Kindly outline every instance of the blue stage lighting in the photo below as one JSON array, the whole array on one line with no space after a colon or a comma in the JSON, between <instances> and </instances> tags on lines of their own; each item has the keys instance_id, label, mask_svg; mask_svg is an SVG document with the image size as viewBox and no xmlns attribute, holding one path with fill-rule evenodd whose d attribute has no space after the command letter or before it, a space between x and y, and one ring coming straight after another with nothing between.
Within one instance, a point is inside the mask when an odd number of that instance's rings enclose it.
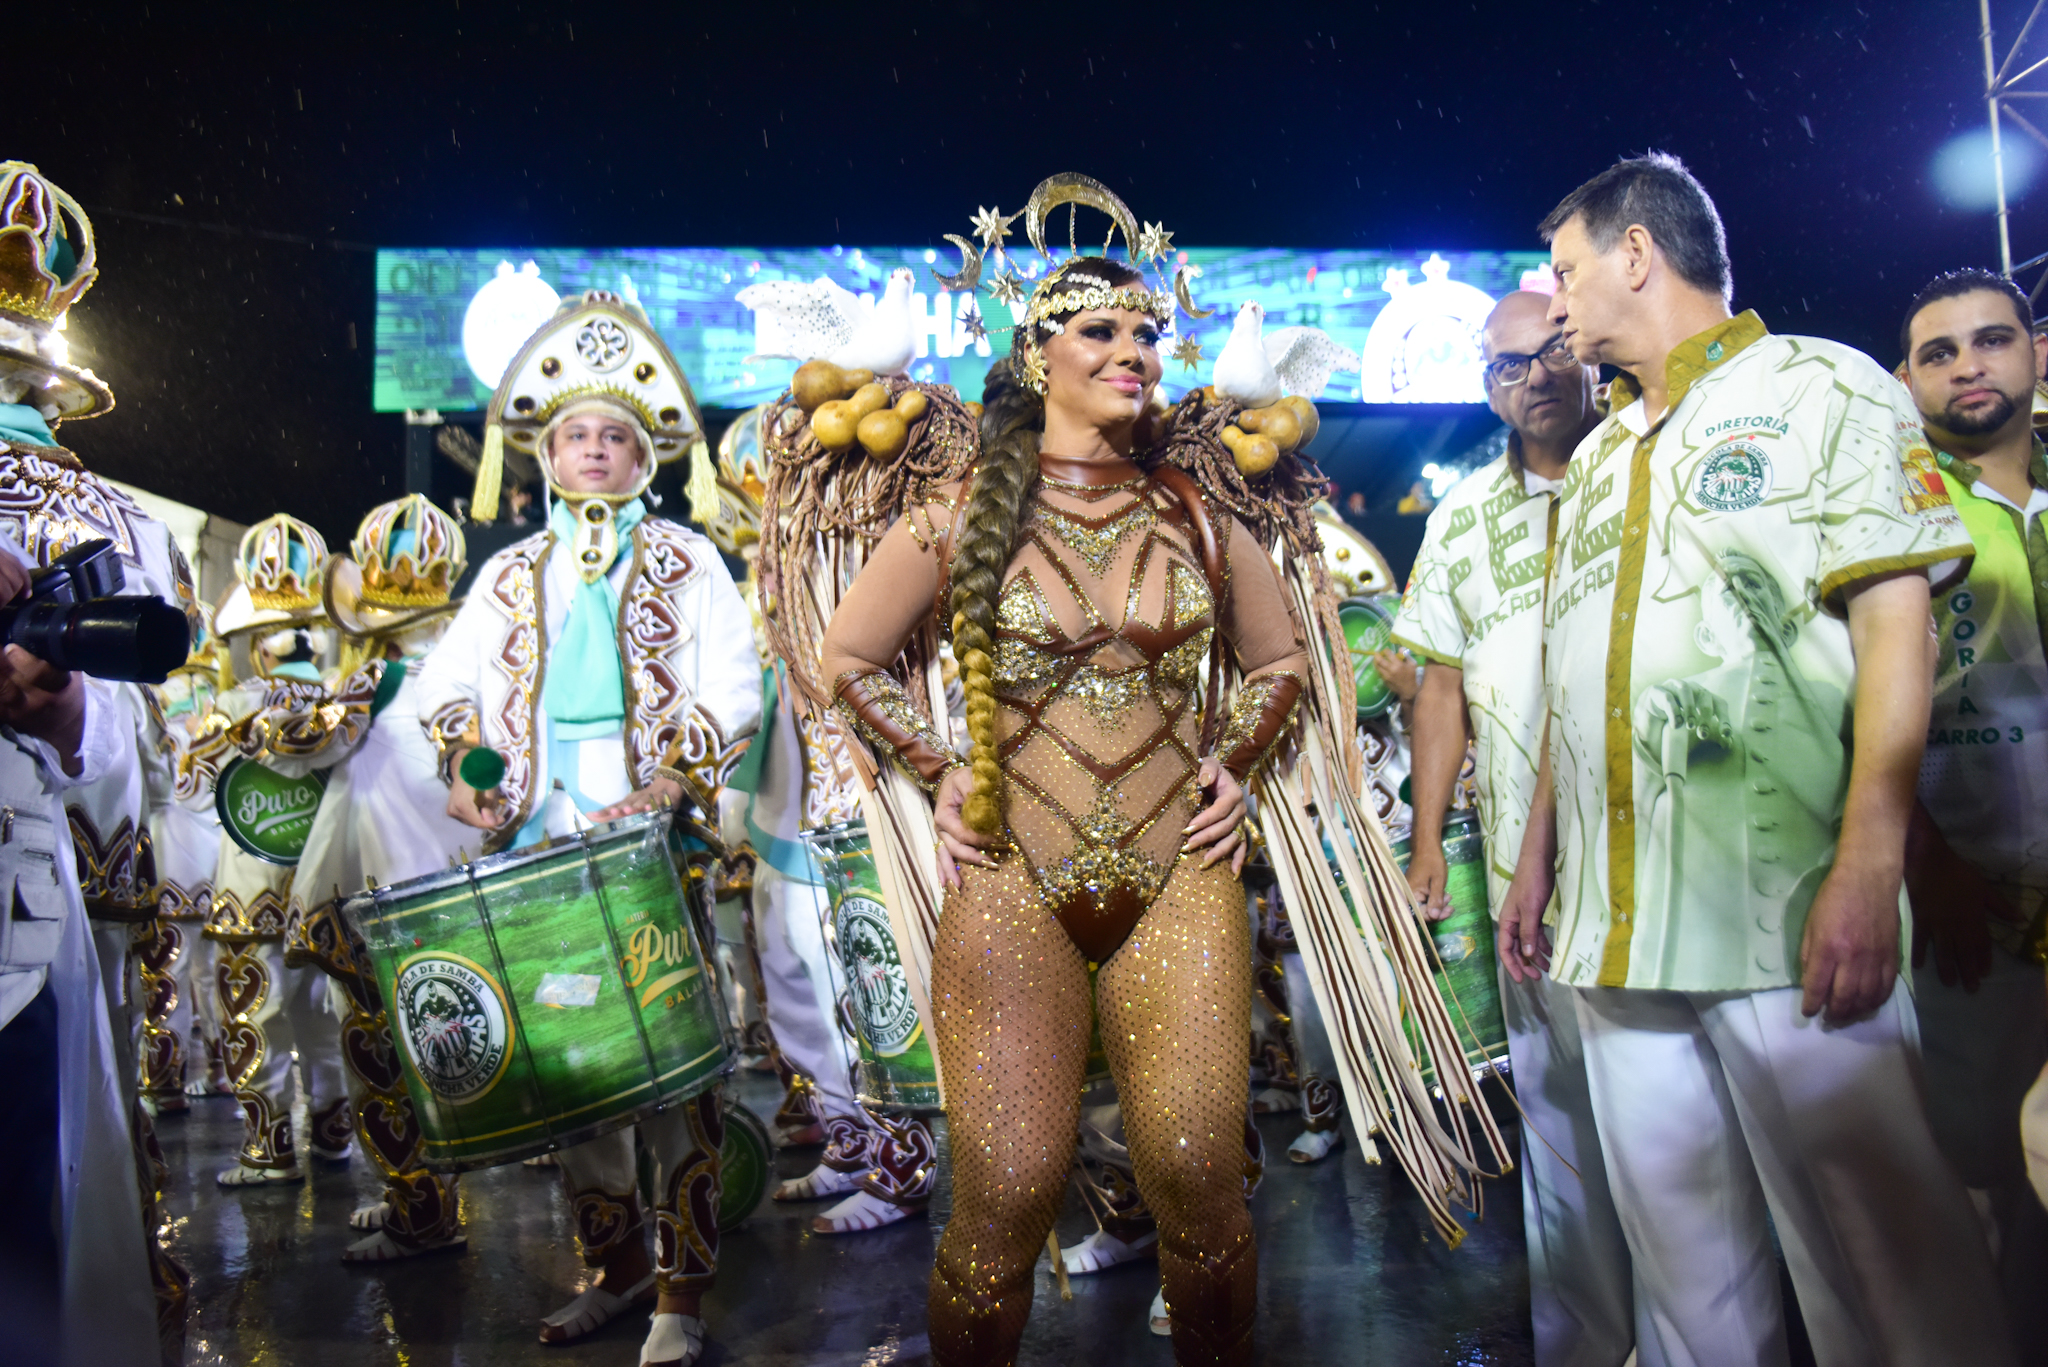
<instances>
[{"instance_id":1,"label":"blue stage lighting","mask_svg":"<svg viewBox=\"0 0 2048 1367\"><path fill-rule=\"evenodd\" d=\"M1982 212L1997 207L1989 128L1977 128L1952 137L1937 151L1930 166L1929 183L1941 199L1953 208ZM2001 127L2001 137L2007 202L2016 202L2030 188L2043 163L2043 149L2019 128Z\"/></svg>"}]
</instances>

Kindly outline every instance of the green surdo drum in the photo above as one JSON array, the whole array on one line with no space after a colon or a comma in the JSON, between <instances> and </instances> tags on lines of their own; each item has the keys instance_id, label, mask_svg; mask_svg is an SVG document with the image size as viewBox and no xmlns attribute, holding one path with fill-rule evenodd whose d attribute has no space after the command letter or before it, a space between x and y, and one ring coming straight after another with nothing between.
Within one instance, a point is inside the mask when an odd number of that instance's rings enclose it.
<instances>
[{"instance_id":1,"label":"green surdo drum","mask_svg":"<svg viewBox=\"0 0 2048 1367\"><path fill-rule=\"evenodd\" d=\"M1339 623L1344 634L1356 691L1355 701L1357 717L1362 720L1376 718L1391 710L1397 699L1372 662L1375 654L1390 647L1394 612L1388 604L1389 595L1347 599L1338 608Z\"/></svg>"},{"instance_id":2,"label":"green surdo drum","mask_svg":"<svg viewBox=\"0 0 2048 1367\"><path fill-rule=\"evenodd\" d=\"M936 1114L939 1109L938 1077L932 1042L922 1026L890 921L865 824L855 821L804 833L823 871L828 897L823 929L834 967L838 970L837 995L857 1041L858 1100L885 1113Z\"/></svg>"},{"instance_id":3,"label":"green surdo drum","mask_svg":"<svg viewBox=\"0 0 2048 1367\"><path fill-rule=\"evenodd\" d=\"M443 1172L494 1166L588 1140L719 1083L735 1057L718 986L702 951L701 912L686 895L670 852L670 814L651 812L602 825L578 835L355 896L345 907L369 951L423 1135L425 1166Z\"/></svg>"},{"instance_id":4,"label":"green surdo drum","mask_svg":"<svg viewBox=\"0 0 2048 1367\"><path fill-rule=\"evenodd\" d=\"M1447 867L1446 893L1452 909L1446 920L1426 924L1442 964L1435 975L1453 1026L1466 1050L1467 1063L1475 1080L1491 1069L1507 1070L1506 1034L1498 987L1494 927L1490 914L1484 841L1476 811L1448 812L1441 841ZM1392 843L1392 850L1404 871L1409 861L1411 839L1405 835ZM1425 1068L1425 1081L1434 1086L1434 1070Z\"/></svg>"}]
</instances>

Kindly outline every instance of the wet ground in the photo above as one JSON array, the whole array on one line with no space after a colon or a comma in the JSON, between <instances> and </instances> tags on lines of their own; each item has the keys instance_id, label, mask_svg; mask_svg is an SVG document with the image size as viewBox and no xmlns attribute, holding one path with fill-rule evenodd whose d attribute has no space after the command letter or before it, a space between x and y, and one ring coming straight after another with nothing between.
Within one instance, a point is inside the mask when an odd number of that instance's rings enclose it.
<instances>
[{"instance_id":1,"label":"wet ground","mask_svg":"<svg viewBox=\"0 0 2048 1367\"><path fill-rule=\"evenodd\" d=\"M188 1117L162 1119L157 1128L171 1168L175 1252L194 1276L186 1362L278 1367L437 1367L637 1363L645 1318L623 1317L584 1343L549 1349L536 1342L536 1323L579 1289L584 1273L552 1171L512 1166L467 1175L461 1186L469 1249L362 1269L340 1264L348 1213L379 1190L367 1163L317 1167L303 1186L221 1191L212 1180L239 1144L240 1114L230 1099L196 1101ZM1294 1165L1283 1158L1299 1119L1279 1115L1260 1119L1271 1162L1253 1207L1261 1251L1259 1359L1262 1363L1527 1364L1531 1357L1526 1267L1518 1186L1512 1181L1488 1183L1486 1215L1456 1252L1430 1234L1426 1215L1396 1170L1362 1164L1350 1143L1319 1165ZM821 1206L764 1204L744 1227L724 1237L720 1282L705 1304L713 1340L703 1363L787 1367L878 1367L928 1361L923 1312L932 1236L923 1217L850 1238L815 1235L807 1221ZM1063 1303L1044 1264L1021 1364L1171 1365L1170 1343L1147 1332L1144 1316L1157 1286L1156 1263L1141 1262L1073 1282L1074 1300ZM743 1075L738 1095L763 1116L778 1100L771 1082ZM1059 1224L1062 1244L1074 1243L1094 1227L1076 1198ZM779 1153L780 1175L797 1176L815 1163L815 1148Z\"/></svg>"}]
</instances>

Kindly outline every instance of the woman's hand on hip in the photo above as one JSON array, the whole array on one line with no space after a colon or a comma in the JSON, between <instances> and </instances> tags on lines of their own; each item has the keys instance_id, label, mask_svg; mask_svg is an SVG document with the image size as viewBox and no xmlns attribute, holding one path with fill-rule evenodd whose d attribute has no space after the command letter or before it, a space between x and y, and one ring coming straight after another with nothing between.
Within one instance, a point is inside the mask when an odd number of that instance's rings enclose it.
<instances>
[{"instance_id":1,"label":"woman's hand on hip","mask_svg":"<svg viewBox=\"0 0 2048 1367\"><path fill-rule=\"evenodd\" d=\"M962 765L950 769L941 780L934 798L934 819L939 833L937 860L942 881L946 887L959 887L964 884L956 865L963 863L984 867L995 867L995 860L984 851L996 837L975 832L964 821L963 806L974 784L972 769Z\"/></svg>"},{"instance_id":2,"label":"woman's hand on hip","mask_svg":"<svg viewBox=\"0 0 2048 1367\"><path fill-rule=\"evenodd\" d=\"M1213 800L1195 814L1185 833L1184 851L1191 852L1209 846L1200 866L1206 868L1230 858L1233 873L1240 873L1250 848L1241 828L1247 813L1244 790L1237 780L1213 758L1202 760L1197 780L1203 792L1214 792Z\"/></svg>"}]
</instances>

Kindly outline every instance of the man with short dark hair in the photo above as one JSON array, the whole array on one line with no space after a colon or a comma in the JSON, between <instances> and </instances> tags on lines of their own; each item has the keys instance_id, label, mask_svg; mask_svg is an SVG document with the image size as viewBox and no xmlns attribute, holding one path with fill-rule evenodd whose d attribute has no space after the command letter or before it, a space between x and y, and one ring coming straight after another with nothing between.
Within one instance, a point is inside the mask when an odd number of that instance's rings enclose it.
<instances>
[{"instance_id":1,"label":"man with short dark hair","mask_svg":"<svg viewBox=\"0 0 2048 1367\"><path fill-rule=\"evenodd\" d=\"M2015 1361L1981 1231L1923 1116L1910 997L1897 989L1904 840L1929 709L1927 568L1971 553L1902 389L1866 356L1822 339L1771 336L1754 313L1729 316L1730 274L1718 212L1677 158L1654 154L1618 163L1567 197L1543 225L1560 285L1549 314L1581 363L1617 366L1608 417L1574 453L1561 499L1543 637L1550 738L1517 870L1500 919L1500 955L1515 979L1546 970L1573 990L1601 1147L1649 1326L1639 1347L1644 1362L1784 1363L1788 1351L1770 1228L1774 1223L1818 1360L1829 1363L1980 1364ZM1556 889L1555 950L1541 921Z\"/></svg>"},{"instance_id":2,"label":"man with short dark hair","mask_svg":"<svg viewBox=\"0 0 2048 1367\"><path fill-rule=\"evenodd\" d=\"M1977 548L1967 579L1936 599L1938 655L1934 704L1909 840L1906 875L1915 914L1915 988L1933 1133L1985 1218L2018 1345L2029 1362L2048 1357L2048 1218L2028 1184L2018 1118L2025 1093L2048 1059L2048 990L2042 972L2048 889L2048 605L2048 457L2032 426L2035 387L2048 360L2048 338L2034 337L2028 301L2009 280L1979 269L1937 276L1916 298L1903 324L1904 374L1940 464L1938 476Z\"/></svg>"}]
</instances>

